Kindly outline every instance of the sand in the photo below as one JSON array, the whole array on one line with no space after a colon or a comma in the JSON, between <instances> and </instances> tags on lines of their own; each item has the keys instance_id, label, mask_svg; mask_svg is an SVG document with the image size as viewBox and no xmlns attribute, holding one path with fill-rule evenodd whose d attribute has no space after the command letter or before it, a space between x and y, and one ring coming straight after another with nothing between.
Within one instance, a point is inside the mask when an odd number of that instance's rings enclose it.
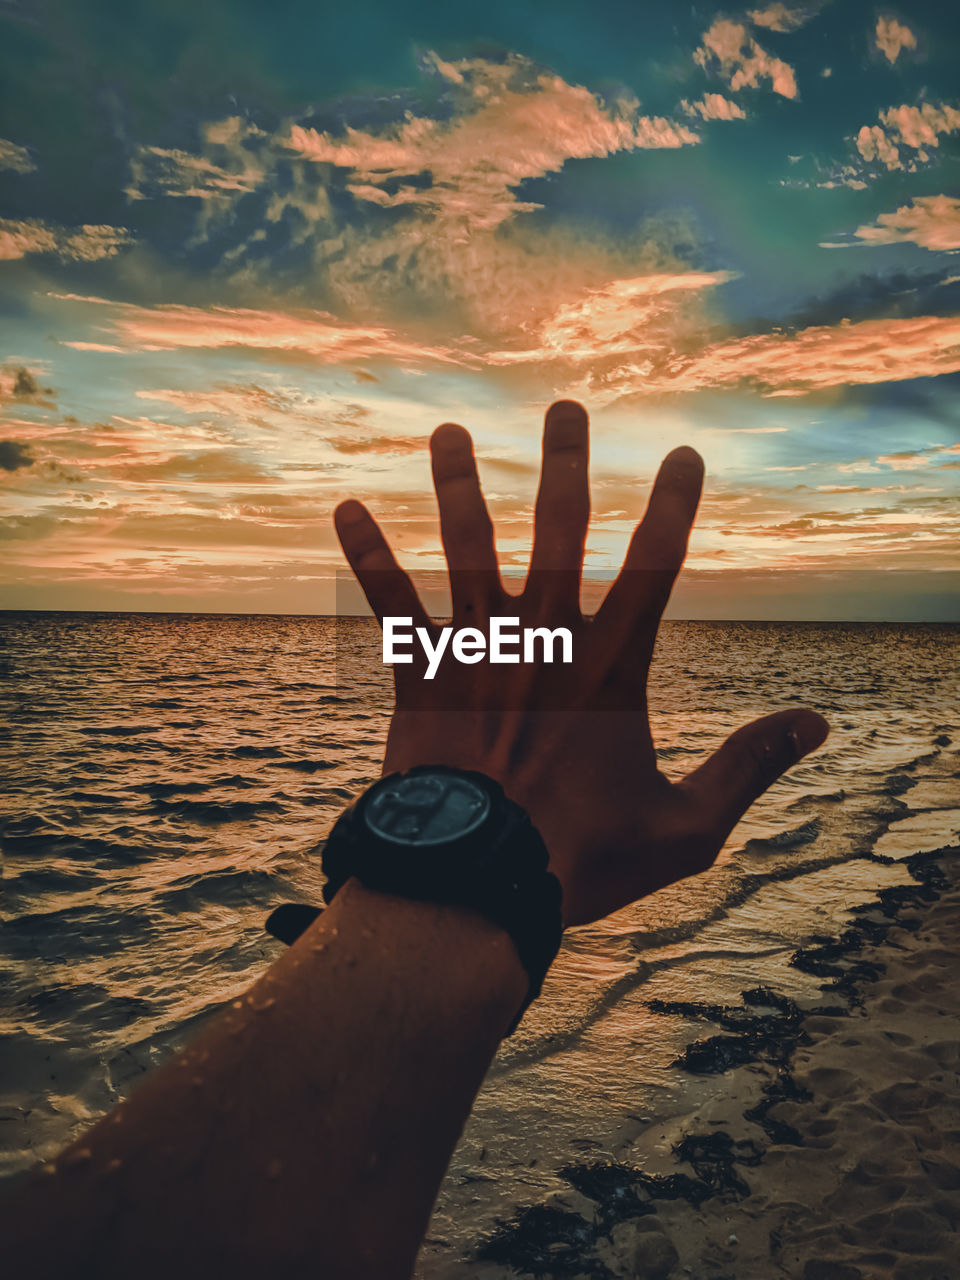
<instances>
[{"instance_id":1,"label":"sand","mask_svg":"<svg viewBox=\"0 0 960 1280\"><path fill-rule=\"evenodd\" d=\"M619 1163L573 1166L565 1172L571 1190L529 1210L480 1250L486 1257L470 1274L582 1277L692 1277L702 1280L958 1280L960 1264L960 849L909 859L918 887L888 891L852 917L850 931L798 953L798 964L823 977L823 1004L803 1011L759 989L743 1009L704 1012L705 1039L690 1050L699 1065L754 1057L717 1075L718 1090L711 1100L673 1124L642 1127Z\"/></svg>"}]
</instances>

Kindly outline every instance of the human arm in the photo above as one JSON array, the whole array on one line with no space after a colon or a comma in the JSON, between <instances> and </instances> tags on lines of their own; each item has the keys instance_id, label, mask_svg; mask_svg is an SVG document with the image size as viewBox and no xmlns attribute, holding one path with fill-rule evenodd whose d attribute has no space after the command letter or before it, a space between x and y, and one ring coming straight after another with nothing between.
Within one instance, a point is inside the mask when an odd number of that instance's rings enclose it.
<instances>
[{"instance_id":1,"label":"human arm","mask_svg":"<svg viewBox=\"0 0 960 1280\"><path fill-rule=\"evenodd\" d=\"M150 1077L132 1096L63 1153L53 1167L8 1204L2 1239L10 1273L42 1277L261 1277L268 1275L384 1280L408 1276L451 1151L495 1049L525 995L526 977L507 935L473 912L376 894L351 881L310 929L184 1053Z\"/></svg>"},{"instance_id":2,"label":"human arm","mask_svg":"<svg viewBox=\"0 0 960 1280\"><path fill-rule=\"evenodd\" d=\"M526 977L508 936L470 911L372 894L351 882L290 952L183 1055L154 1076L56 1162L53 1172L26 1188L9 1215L6 1252L35 1275L159 1275L222 1272L254 1276L273 1266L290 1274L386 1280L408 1274L446 1164L491 1057L525 995ZM672 784L658 772L645 706L646 677L659 620L682 561L699 494L703 468L692 450L675 451L664 464L620 575L594 619L580 615L579 584L588 516L586 415L565 401L548 412L531 569L523 597L507 597L500 584L493 538L467 432L451 424L435 432L432 450L444 545L452 575L454 619L479 624L506 609L535 624L570 623L578 658L545 688L538 672L525 667L444 669L429 698L401 667L384 768L387 772L425 763L474 768L500 781L541 830L562 887L565 923L584 923L710 865L741 813L776 777L824 738L825 724L811 712L782 712L744 728L688 779ZM340 507L336 523L347 555L377 614L409 615L433 626L374 522L358 503Z\"/></svg>"}]
</instances>

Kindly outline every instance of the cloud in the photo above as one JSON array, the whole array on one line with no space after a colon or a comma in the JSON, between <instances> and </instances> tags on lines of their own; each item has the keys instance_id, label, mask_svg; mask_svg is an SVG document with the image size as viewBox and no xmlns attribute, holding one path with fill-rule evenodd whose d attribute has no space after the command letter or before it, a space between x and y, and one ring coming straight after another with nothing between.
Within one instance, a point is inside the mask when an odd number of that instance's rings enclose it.
<instances>
[{"instance_id":1,"label":"cloud","mask_svg":"<svg viewBox=\"0 0 960 1280\"><path fill-rule=\"evenodd\" d=\"M721 74L728 77L731 90L736 91L742 88L759 88L761 80L769 80L773 91L782 96L792 99L797 98L797 85L794 71L787 63L767 53L747 31L745 24L723 18L715 21L702 37L703 45L694 52L694 61L706 70L718 67Z\"/></svg>"},{"instance_id":2,"label":"cloud","mask_svg":"<svg viewBox=\"0 0 960 1280\"><path fill-rule=\"evenodd\" d=\"M407 217L384 229L348 228L340 235L341 251L324 266L324 277L341 307L409 318L406 322L416 326L424 314L442 314L448 327L492 344L516 344L519 335L535 334L562 306L592 288L602 288L612 279L683 271L696 256L697 232L684 215L659 213L629 230L613 234L560 221L545 226L517 218L492 231L471 231L464 237L455 225L409 211Z\"/></svg>"},{"instance_id":3,"label":"cloud","mask_svg":"<svg viewBox=\"0 0 960 1280\"><path fill-rule=\"evenodd\" d=\"M879 112L880 125L862 126L856 138L856 147L863 159L869 162L876 161L885 165L888 170L914 170L918 163L926 163L930 158L927 148L939 148L939 136L960 130L960 110L948 104L923 103L919 108L906 104ZM906 147L917 153L905 161L900 152L900 147Z\"/></svg>"},{"instance_id":4,"label":"cloud","mask_svg":"<svg viewBox=\"0 0 960 1280\"><path fill-rule=\"evenodd\" d=\"M528 216L543 207L524 192L525 184L561 171L570 161L694 145L701 140L689 117L680 121L642 113L636 98L624 93L600 95L553 74L518 55L448 61L429 53L420 58L420 71L433 82L424 91L365 102L353 98L292 116L268 131L237 115L202 126L197 156L156 147L137 154L130 185L134 195L195 195L193 228L183 249L190 265L248 294L301 296L340 315L365 320L386 317L414 328L441 313L451 329L494 341L536 327L571 296L618 276L679 268L689 261L696 237L691 217L682 212L656 212L626 231L585 233L579 215L549 221Z\"/></svg>"},{"instance_id":5,"label":"cloud","mask_svg":"<svg viewBox=\"0 0 960 1280\"><path fill-rule=\"evenodd\" d=\"M249 382L245 383L222 383L200 390L174 389L142 389L135 393L139 399L167 404L184 414L204 417L207 423L218 418L234 437L240 427L248 439L259 433L261 445L279 441L292 442L299 435L315 440L327 436L330 432L369 433L371 410L367 405L336 399L330 396L312 396L294 386L278 384L267 386Z\"/></svg>"},{"instance_id":6,"label":"cloud","mask_svg":"<svg viewBox=\"0 0 960 1280\"><path fill-rule=\"evenodd\" d=\"M80 351L87 351L105 353L123 353L125 349L119 346L95 342L78 341L64 341L61 345Z\"/></svg>"},{"instance_id":7,"label":"cloud","mask_svg":"<svg viewBox=\"0 0 960 1280\"><path fill-rule=\"evenodd\" d=\"M314 162L349 171L347 189L356 199L390 209L415 207L440 221L451 221L465 229L492 230L516 214L536 210L540 205L518 200L514 189L525 181L559 171L571 159L597 158L639 149L679 147L697 143L700 138L686 126L661 117L642 115L636 98L625 96L607 103L585 87L570 84L557 75L539 71L527 60L514 55L501 64L478 58L446 63L429 54L424 65L438 73L447 85L452 110L445 119L408 114L404 120L375 131L347 126L340 134L292 123L284 143L290 150Z\"/></svg>"},{"instance_id":8,"label":"cloud","mask_svg":"<svg viewBox=\"0 0 960 1280\"><path fill-rule=\"evenodd\" d=\"M900 142L914 149L920 149L927 146L935 147L939 145L938 134L956 132L960 127L960 110L944 103L937 107L925 102L920 108L904 104L880 113L880 119L893 131Z\"/></svg>"},{"instance_id":9,"label":"cloud","mask_svg":"<svg viewBox=\"0 0 960 1280\"><path fill-rule=\"evenodd\" d=\"M875 47L883 53L892 65L895 61L903 48L915 49L917 45L916 35L907 27L898 22L895 18L882 16L878 18L875 34Z\"/></svg>"},{"instance_id":10,"label":"cloud","mask_svg":"<svg viewBox=\"0 0 960 1280\"><path fill-rule=\"evenodd\" d=\"M227 198L253 191L264 177L263 170L251 162L241 169L227 169L203 157L180 150L147 146L140 148L131 161L131 175L125 194L133 200L164 196L206 199Z\"/></svg>"},{"instance_id":11,"label":"cloud","mask_svg":"<svg viewBox=\"0 0 960 1280\"><path fill-rule=\"evenodd\" d=\"M423 454L427 448L429 436L364 436L353 439L341 437L331 439L329 443L336 451L353 455L369 453L380 454Z\"/></svg>"},{"instance_id":12,"label":"cloud","mask_svg":"<svg viewBox=\"0 0 960 1280\"><path fill-rule=\"evenodd\" d=\"M946 446L937 445L918 450L904 450L885 455L878 456L875 461L878 466L885 466L895 470L915 470L930 467L953 466L948 456L960 453L960 443Z\"/></svg>"},{"instance_id":13,"label":"cloud","mask_svg":"<svg viewBox=\"0 0 960 1280\"><path fill-rule=\"evenodd\" d=\"M722 341L686 354L668 348L641 361L620 363L610 371L591 371L581 392L605 403L629 395L664 395L750 386L765 389L769 395L789 395L853 385L880 383L928 377L960 371L960 316L919 316L806 328L794 334L770 333Z\"/></svg>"},{"instance_id":14,"label":"cloud","mask_svg":"<svg viewBox=\"0 0 960 1280\"><path fill-rule=\"evenodd\" d=\"M19 259L31 254L55 254L63 260L96 261L113 256L134 241L127 229L103 225L84 225L78 228L64 228L35 219L29 219L18 221L0 218L0 260Z\"/></svg>"},{"instance_id":15,"label":"cloud","mask_svg":"<svg viewBox=\"0 0 960 1280\"><path fill-rule=\"evenodd\" d=\"M820 2L799 6L789 6L777 0L763 9L750 11L748 17L753 24L778 32L791 32L800 28L816 14L822 6Z\"/></svg>"},{"instance_id":16,"label":"cloud","mask_svg":"<svg viewBox=\"0 0 960 1280\"><path fill-rule=\"evenodd\" d=\"M179 454L168 457L126 462L117 470L115 476L116 480L140 483L146 482L171 483L198 483L214 485L271 485L276 483L276 475L267 467L235 450L225 449L213 449Z\"/></svg>"},{"instance_id":17,"label":"cloud","mask_svg":"<svg viewBox=\"0 0 960 1280\"><path fill-rule=\"evenodd\" d=\"M960 199L942 195L915 197L910 204L901 207L894 212L879 215L874 223L862 225L852 234L865 244L880 245L910 242L932 251L950 251L960 249ZM845 245L824 242L822 247L837 248Z\"/></svg>"},{"instance_id":18,"label":"cloud","mask_svg":"<svg viewBox=\"0 0 960 1280\"><path fill-rule=\"evenodd\" d=\"M898 471L912 471L930 469L953 469L958 464L951 460L952 455L960 454L960 443L948 445L937 444L911 450L900 450L873 458L860 458L848 463L839 465L838 470L845 473L877 472L882 467ZM864 492L881 492L886 490L873 488Z\"/></svg>"},{"instance_id":19,"label":"cloud","mask_svg":"<svg viewBox=\"0 0 960 1280\"><path fill-rule=\"evenodd\" d=\"M16 372L12 392L14 397L32 396L39 393L39 387L33 374L27 368L19 368Z\"/></svg>"},{"instance_id":20,"label":"cloud","mask_svg":"<svg viewBox=\"0 0 960 1280\"><path fill-rule=\"evenodd\" d=\"M313 311L286 312L222 306L200 307L171 304L151 308L74 295L58 295L63 300L104 305L112 307L111 334L123 348L156 351L182 348L211 349L235 347L261 351L292 352L311 357L325 363L338 363L356 359L371 360L379 358L405 363L443 362L454 363L465 359L449 349L407 342L389 328L341 323L328 313Z\"/></svg>"},{"instance_id":21,"label":"cloud","mask_svg":"<svg viewBox=\"0 0 960 1280\"><path fill-rule=\"evenodd\" d=\"M698 115L705 120L730 120L746 118L746 113L738 104L720 94L708 93L702 99L691 102L682 99L680 106L689 116Z\"/></svg>"},{"instance_id":22,"label":"cloud","mask_svg":"<svg viewBox=\"0 0 960 1280\"><path fill-rule=\"evenodd\" d=\"M137 398L168 404L189 414L200 414L220 416L236 421L266 420L287 421L303 415L305 397L291 388L279 387L266 387L256 383L222 383L213 387L200 390L176 389L143 389L136 392Z\"/></svg>"},{"instance_id":23,"label":"cloud","mask_svg":"<svg viewBox=\"0 0 960 1280\"><path fill-rule=\"evenodd\" d=\"M55 407L52 388L40 386L35 373L26 367L14 365L9 367L0 366L0 405L4 402L12 402L18 406L27 405L50 408Z\"/></svg>"},{"instance_id":24,"label":"cloud","mask_svg":"<svg viewBox=\"0 0 960 1280\"><path fill-rule=\"evenodd\" d=\"M863 180L860 169L854 165L841 165L833 170L833 176L815 184L818 189L835 189L843 187L855 190L862 190L867 188L867 182Z\"/></svg>"},{"instance_id":25,"label":"cloud","mask_svg":"<svg viewBox=\"0 0 960 1280\"><path fill-rule=\"evenodd\" d=\"M260 449L264 454L284 459L276 464L280 469L299 468L301 464L290 459L308 455L316 466L329 469L329 456L323 453L324 446L341 455L426 455L429 436L410 430L411 419L422 416L419 406L404 406L392 400L367 404L340 400L328 395L312 396L291 385L262 386L256 383L227 383L196 391L169 389L141 390L136 393L139 398L169 404L182 413L203 417L208 427L212 420L220 420L229 437Z\"/></svg>"},{"instance_id":26,"label":"cloud","mask_svg":"<svg viewBox=\"0 0 960 1280\"><path fill-rule=\"evenodd\" d=\"M766 334L711 346L692 361L690 371L701 385L729 385L746 382L771 388L819 389L850 384L883 382L937 375L960 370L960 316L870 320L855 324L805 329L794 335Z\"/></svg>"},{"instance_id":27,"label":"cloud","mask_svg":"<svg viewBox=\"0 0 960 1280\"><path fill-rule=\"evenodd\" d=\"M12 472L32 466L35 459L28 446L19 441L11 440L0 440L0 469L8 472Z\"/></svg>"},{"instance_id":28,"label":"cloud","mask_svg":"<svg viewBox=\"0 0 960 1280\"><path fill-rule=\"evenodd\" d=\"M426 455L428 437L413 426L422 420L422 408L415 402L409 405L390 399L373 398L368 404L341 400L329 395L311 395L293 385L246 383L225 383L201 390L154 389L137 391L139 399L166 403L184 414L203 418L207 431L215 422L225 440L259 450L263 456L276 459L273 465L280 471L301 470L306 458L316 470L337 470L341 465L334 455Z\"/></svg>"},{"instance_id":29,"label":"cloud","mask_svg":"<svg viewBox=\"0 0 960 1280\"><path fill-rule=\"evenodd\" d=\"M856 139L857 150L864 159L869 162L876 160L886 165L888 169L900 169L904 167L900 160L899 151L894 141L880 125L869 126L865 125L860 129Z\"/></svg>"},{"instance_id":30,"label":"cloud","mask_svg":"<svg viewBox=\"0 0 960 1280\"><path fill-rule=\"evenodd\" d=\"M0 138L0 170L10 170L23 174L35 171L37 167L26 148L18 145L8 140Z\"/></svg>"},{"instance_id":31,"label":"cloud","mask_svg":"<svg viewBox=\"0 0 960 1280\"><path fill-rule=\"evenodd\" d=\"M540 362L560 359L574 363L614 357L662 347L668 338L658 322L675 320L684 295L694 295L734 278L734 272L721 271L649 275L612 281L599 288L589 289L577 300L563 304L541 327L535 347L491 352L484 357L487 363L498 365Z\"/></svg>"}]
</instances>

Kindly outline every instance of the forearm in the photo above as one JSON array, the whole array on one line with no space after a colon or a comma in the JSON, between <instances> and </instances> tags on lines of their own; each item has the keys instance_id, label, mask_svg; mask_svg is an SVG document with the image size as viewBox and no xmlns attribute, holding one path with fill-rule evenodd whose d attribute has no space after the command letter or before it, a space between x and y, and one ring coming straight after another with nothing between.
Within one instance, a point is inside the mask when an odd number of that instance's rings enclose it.
<instances>
[{"instance_id":1,"label":"forearm","mask_svg":"<svg viewBox=\"0 0 960 1280\"><path fill-rule=\"evenodd\" d=\"M527 978L508 935L474 913L373 894L351 881L324 915L210 1031L59 1158L54 1172L27 1187L11 1209L7 1251L34 1275L121 1274L192 1275L229 1265L233 1275L287 1274L384 1280L408 1275L447 1162L493 1054L526 992Z\"/></svg>"}]
</instances>

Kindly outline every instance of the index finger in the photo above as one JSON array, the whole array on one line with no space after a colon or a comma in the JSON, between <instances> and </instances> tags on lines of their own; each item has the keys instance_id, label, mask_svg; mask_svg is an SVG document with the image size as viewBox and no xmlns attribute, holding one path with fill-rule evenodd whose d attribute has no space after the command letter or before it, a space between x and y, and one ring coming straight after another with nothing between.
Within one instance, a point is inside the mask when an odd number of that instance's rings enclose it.
<instances>
[{"instance_id":1,"label":"index finger","mask_svg":"<svg viewBox=\"0 0 960 1280\"><path fill-rule=\"evenodd\" d=\"M400 567L376 521L361 503L352 499L339 504L334 513L335 527L343 550L373 612L382 624L383 616L412 617L414 626L429 626L429 619L410 578Z\"/></svg>"}]
</instances>

